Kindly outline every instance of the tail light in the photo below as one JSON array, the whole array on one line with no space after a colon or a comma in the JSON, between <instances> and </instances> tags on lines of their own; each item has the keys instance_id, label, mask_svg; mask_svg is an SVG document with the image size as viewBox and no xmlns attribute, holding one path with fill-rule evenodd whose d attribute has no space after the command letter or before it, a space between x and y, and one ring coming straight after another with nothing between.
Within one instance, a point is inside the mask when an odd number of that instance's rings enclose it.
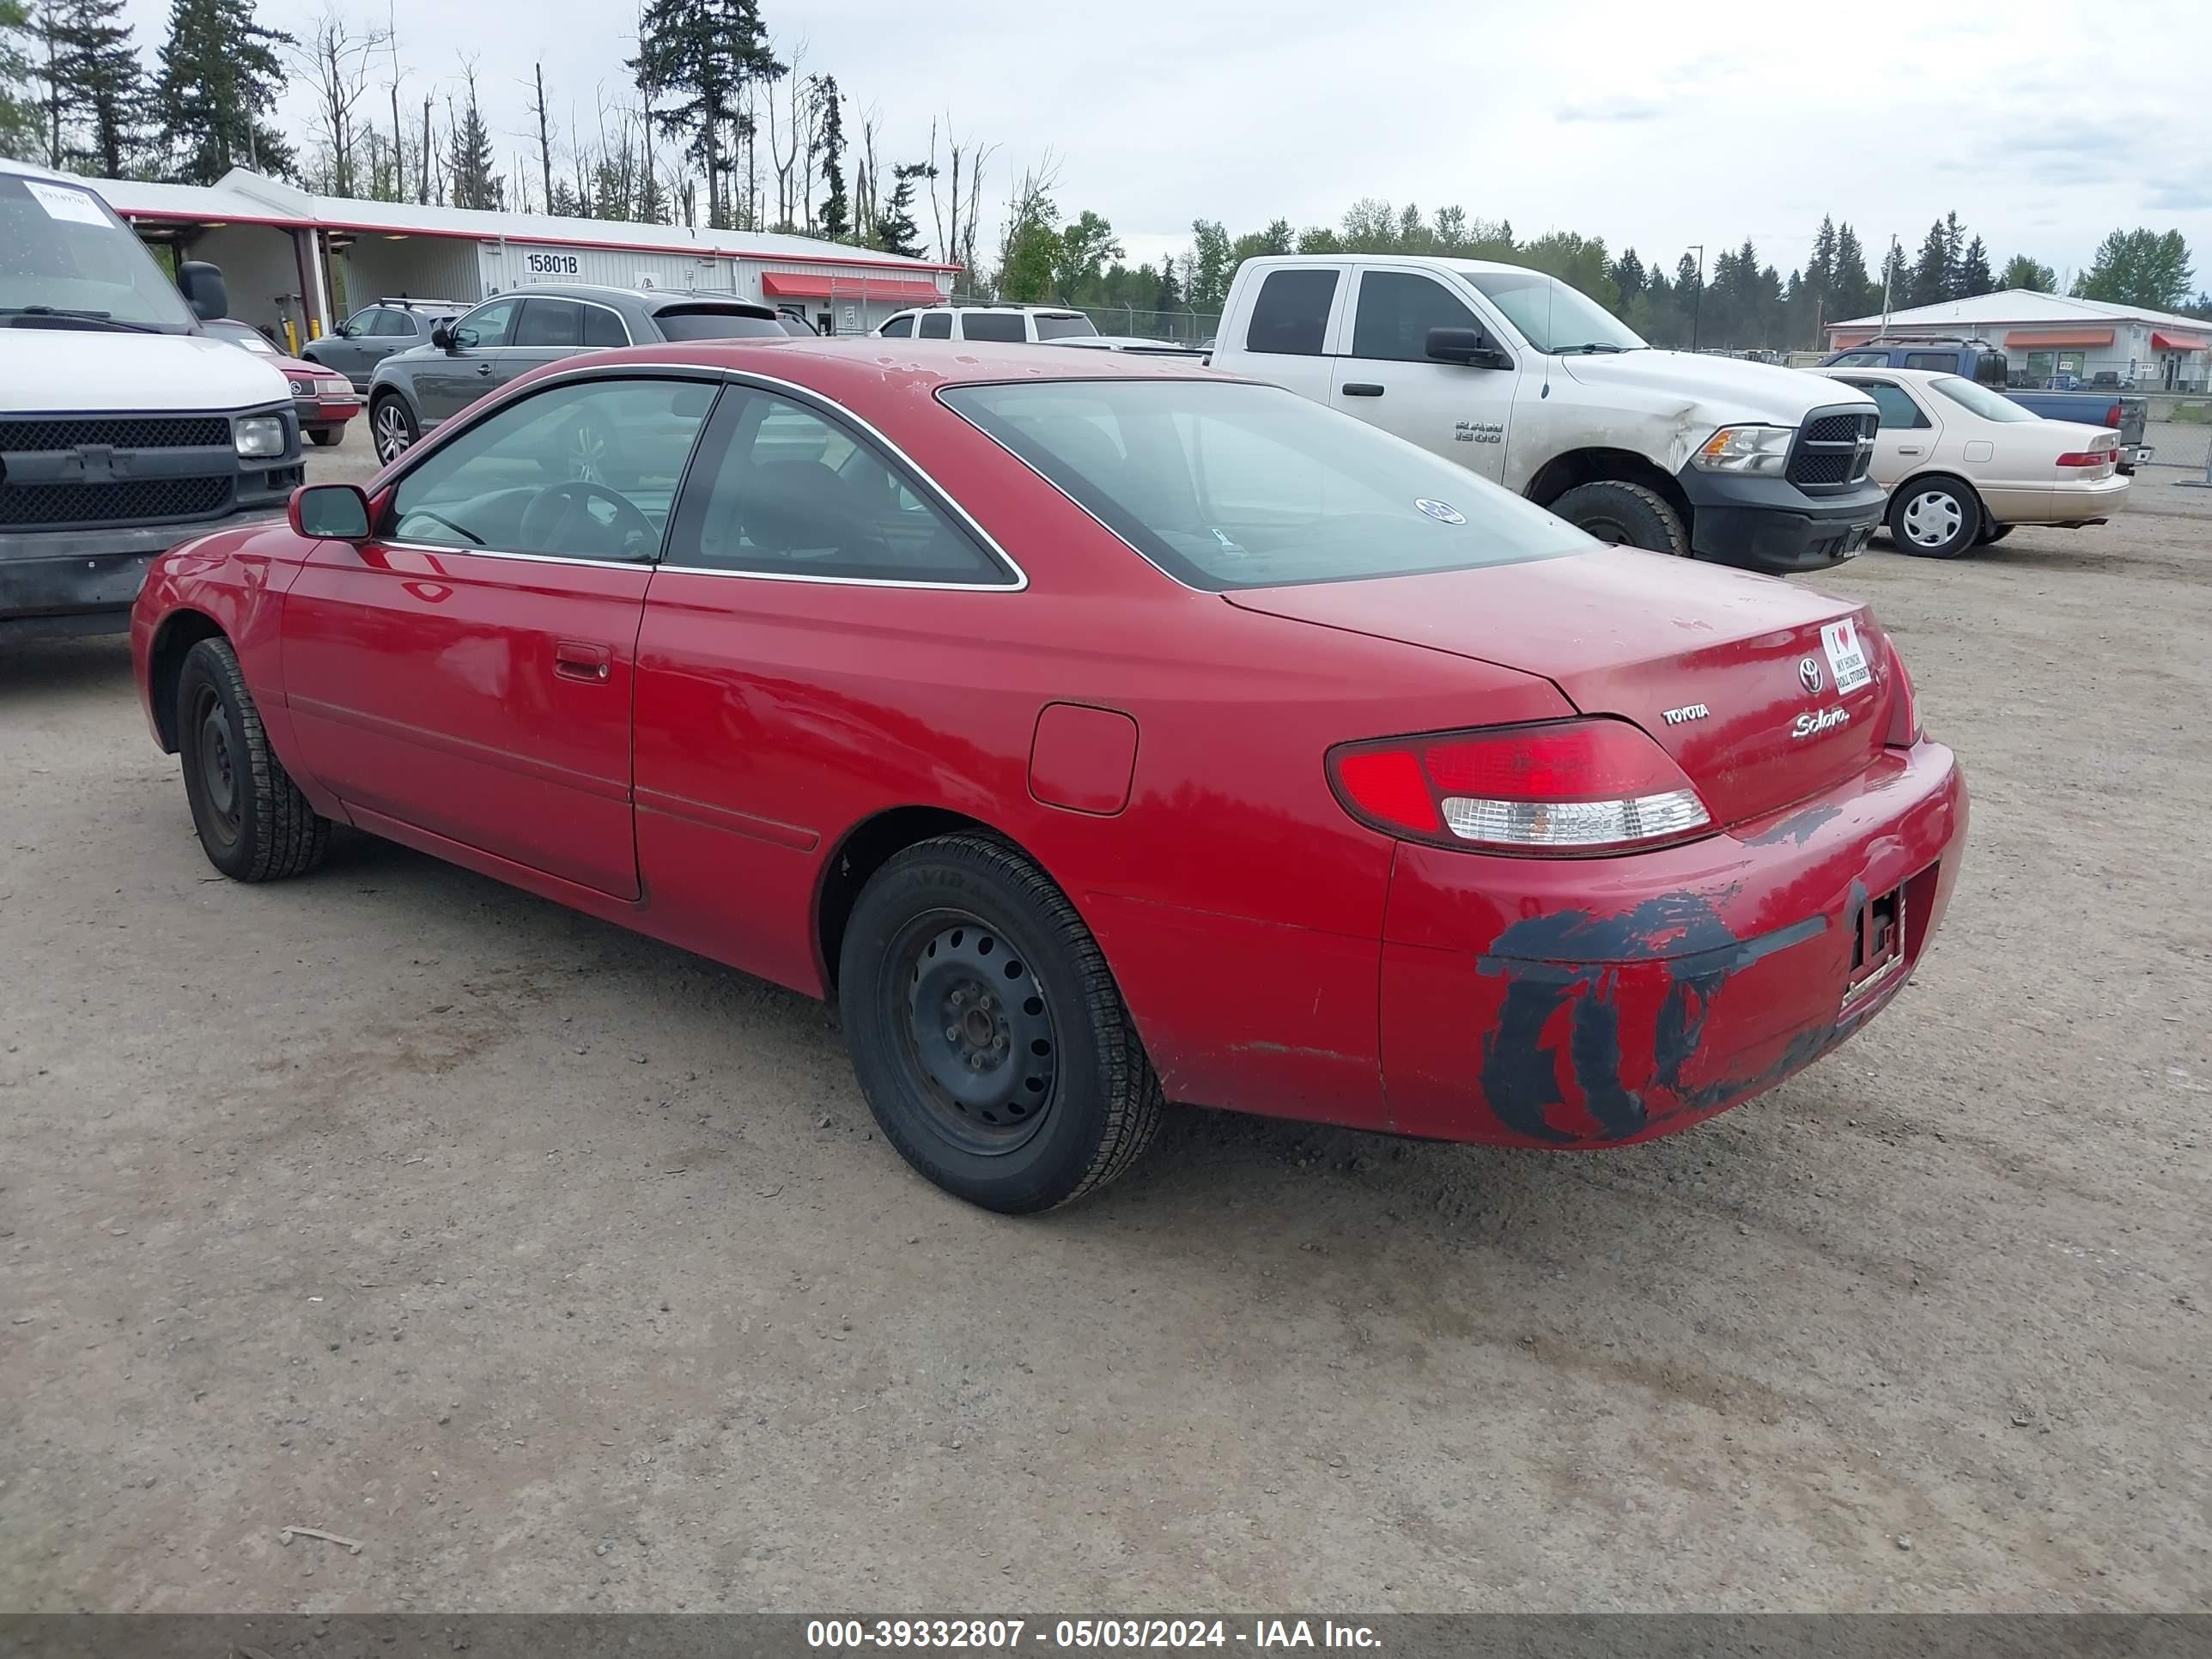
<instances>
[{"instance_id":1,"label":"tail light","mask_svg":"<svg viewBox=\"0 0 2212 1659\"><path fill-rule=\"evenodd\" d=\"M2107 410L2106 419L2102 424L2115 429L2120 428L2123 424L2123 408L2121 404L2115 402Z\"/></svg>"},{"instance_id":2,"label":"tail light","mask_svg":"<svg viewBox=\"0 0 2212 1659\"><path fill-rule=\"evenodd\" d=\"M2056 465L2062 467L2089 468L2113 464L2117 458L2117 439L2108 443L2100 441L2095 447L2085 451L2063 453L2057 458Z\"/></svg>"},{"instance_id":3,"label":"tail light","mask_svg":"<svg viewBox=\"0 0 2212 1659\"><path fill-rule=\"evenodd\" d=\"M1596 854L1685 840L1709 828L1710 814L1681 769L1647 733L1624 720L1587 719L1403 738L1339 746L1328 756L1329 779L1340 802L1352 817L1387 834L1443 846L1516 853Z\"/></svg>"}]
</instances>

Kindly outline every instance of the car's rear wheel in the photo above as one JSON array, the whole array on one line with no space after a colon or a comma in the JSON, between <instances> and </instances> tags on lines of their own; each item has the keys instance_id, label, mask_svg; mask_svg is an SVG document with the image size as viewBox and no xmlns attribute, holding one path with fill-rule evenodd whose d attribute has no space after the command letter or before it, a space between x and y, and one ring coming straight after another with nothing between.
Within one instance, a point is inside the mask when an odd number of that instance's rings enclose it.
<instances>
[{"instance_id":1,"label":"car's rear wheel","mask_svg":"<svg viewBox=\"0 0 2212 1659\"><path fill-rule=\"evenodd\" d=\"M209 860L224 875L246 882L258 882L306 873L324 860L331 824L314 811L270 746L256 706L228 641L212 637L195 643L185 659L179 680L175 718L184 779L198 837Z\"/></svg>"},{"instance_id":2,"label":"car's rear wheel","mask_svg":"<svg viewBox=\"0 0 2212 1659\"><path fill-rule=\"evenodd\" d=\"M404 399L392 393L377 398L371 410L371 425L378 459L388 464L420 440L420 427Z\"/></svg>"},{"instance_id":3,"label":"car's rear wheel","mask_svg":"<svg viewBox=\"0 0 2212 1659\"><path fill-rule=\"evenodd\" d=\"M1949 559L1974 544L1979 534L1983 516L1978 501L1971 489L1954 479L1937 477L1915 480L1894 494L1887 514L1892 538L1899 550L1917 556Z\"/></svg>"},{"instance_id":4,"label":"car's rear wheel","mask_svg":"<svg viewBox=\"0 0 2212 1659\"><path fill-rule=\"evenodd\" d=\"M2014 526L2010 525L1985 524L1980 534L1980 540L1984 545L2000 541L2011 533Z\"/></svg>"},{"instance_id":5,"label":"car's rear wheel","mask_svg":"<svg viewBox=\"0 0 2212 1659\"><path fill-rule=\"evenodd\" d=\"M1127 1169L1157 1130L1163 1094L1100 949L1065 895L1031 862L1004 842L978 833L927 841L895 856L867 882L848 920L839 957L839 1001L857 1075L872 1110L888 1139L919 1171L947 1191L986 1208L1014 1214L1043 1211L1095 1190Z\"/></svg>"},{"instance_id":6,"label":"car's rear wheel","mask_svg":"<svg viewBox=\"0 0 2212 1659\"><path fill-rule=\"evenodd\" d=\"M1582 484L1565 492L1551 503L1548 510L1601 541L1679 556L1691 556L1690 540L1680 517L1667 500L1650 488L1616 479Z\"/></svg>"},{"instance_id":7,"label":"car's rear wheel","mask_svg":"<svg viewBox=\"0 0 2212 1659\"><path fill-rule=\"evenodd\" d=\"M308 428L309 435L313 442L319 447L335 447L341 441L343 430L342 427L325 426Z\"/></svg>"}]
</instances>

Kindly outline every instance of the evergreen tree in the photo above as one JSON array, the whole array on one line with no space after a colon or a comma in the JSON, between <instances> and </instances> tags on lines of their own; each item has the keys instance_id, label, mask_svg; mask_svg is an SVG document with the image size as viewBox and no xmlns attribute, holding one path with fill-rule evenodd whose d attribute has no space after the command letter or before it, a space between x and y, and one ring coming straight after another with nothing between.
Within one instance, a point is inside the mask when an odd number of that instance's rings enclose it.
<instances>
[{"instance_id":1,"label":"evergreen tree","mask_svg":"<svg viewBox=\"0 0 2212 1659\"><path fill-rule=\"evenodd\" d=\"M1892 301L1894 307L1906 308L1936 304L1951 297L1953 274L1952 244L1945 222L1939 219L1931 224L1901 293L1893 289Z\"/></svg>"},{"instance_id":2,"label":"evergreen tree","mask_svg":"<svg viewBox=\"0 0 2212 1659\"><path fill-rule=\"evenodd\" d=\"M2057 291L2057 276L2052 269L2027 254L2015 254L2010 258L1997 281L1997 288L2005 290L2019 290L2049 293Z\"/></svg>"},{"instance_id":3,"label":"evergreen tree","mask_svg":"<svg viewBox=\"0 0 2212 1659\"><path fill-rule=\"evenodd\" d=\"M850 208L842 165L846 145L842 128L840 95L834 76L824 76L822 81L823 120L816 147L822 160L826 193L818 212L817 223L820 234L833 240L844 240L850 234Z\"/></svg>"},{"instance_id":4,"label":"evergreen tree","mask_svg":"<svg viewBox=\"0 0 2212 1659\"><path fill-rule=\"evenodd\" d=\"M1961 258L1957 283L1958 297L1974 297L1992 292L1996 286L1985 246L1981 238L1977 235L1971 239Z\"/></svg>"},{"instance_id":5,"label":"evergreen tree","mask_svg":"<svg viewBox=\"0 0 2212 1659\"><path fill-rule=\"evenodd\" d=\"M756 0L651 0L640 21L639 55L627 62L639 88L656 100L653 118L666 134L687 137L686 152L699 161L707 179L710 226L725 228L735 222L729 176L736 163L736 146L752 137L752 118L744 112L748 85L771 81L786 70L770 50Z\"/></svg>"},{"instance_id":6,"label":"evergreen tree","mask_svg":"<svg viewBox=\"0 0 2212 1659\"><path fill-rule=\"evenodd\" d=\"M21 0L0 0L0 155L27 160L40 153L40 136L37 111L31 100L31 65L24 46L24 32L29 26L29 15Z\"/></svg>"},{"instance_id":7,"label":"evergreen tree","mask_svg":"<svg viewBox=\"0 0 2212 1659\"><path fill-rule=\"evenodd\" d=\"M1865 316L1879 305L1879 294L1869 273L1863 248L1852 227L1846 222L1837 228L1831 288L1831 304L1827 315L1832 321Z\"/></svg>"},{"instance_id":8,"label":"evergreen tree","mask_svg":"<svg viewBox=\"0 0 2212 1659\"><path fill-rule=\"evenodd\" d=\"M1630 304L1645 290L1647 282L1646 274L1642 262L1633 248L1625 250L1610 268L1609 273L1624 306Z\"/></svg>"},{"instance_id":9,"label":"evergreen tree","mask_svg":"<svg viewBox=\"0 0 2212 1659\"><path fill-rule=\"evenodd\" d=\"M911 258L924 258L925 251L912 211L917 179L929 175L933 170L927 161L898 165L894 167L895 189L878 214L873 239L876 246L888 252Z\"/></svg>"},{"instance_id":10,"label":"evergreen tree","mask_svg":"<svg viewBox=\"0 0 2212 1659\"><path fill-rule=\"evenodd\" d=\"M1892 310L1902 308L1912 303L1907 296L1913 279L1913 269L1906 261L1900 246L1893 240L1883 261L1881 285L1878 291Z\"/></svg>"},{"instance_id":11,"label":"evergreen tree","mask_svg":"<svg viewBox=\"0 0 2212 1659\"><path fill-rule=\"evenodd\" d=\"M503 206L503 185L497 173L494 139L480 107L472 69L467 77L467 100L449 138L452 204L459 207L488 210Z\"/></svg>"},{"instance_id":12,"label":"evergreen tree","mask_svg":"<svg viewBox=\"0 0 2212 1659\"><path fill-rule=\"evenodd\" d=\"M58 167L82 167L111 178L122 175L144 146L145 89L143 70L129 27L119 21L123 0L45 0L38 16L46 92L48 164Z\"/></svg>"},{"instance_id":13,"label":"evergreen tree","mask_svg":"<svg viewBox=\"0 0 2212 1659\"><path fill-rule=\"evenodd\" d=\"M153 99L162 146L169 158L169 171L179 182L213 184L234 166L246 165L265 173L290 174L295 166L291 144L260 118L273 109L285 79L276 49L295 44L290 36L259 25L249 0L172 0L168 37L160 52L161 73Z\"/></svg>"}]
</instances>

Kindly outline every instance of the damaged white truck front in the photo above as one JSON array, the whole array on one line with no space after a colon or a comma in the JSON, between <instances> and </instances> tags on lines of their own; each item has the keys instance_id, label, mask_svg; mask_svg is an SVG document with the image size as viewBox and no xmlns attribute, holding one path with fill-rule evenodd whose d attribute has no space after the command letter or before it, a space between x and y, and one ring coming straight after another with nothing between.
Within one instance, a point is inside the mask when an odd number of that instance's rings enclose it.
<instances>
[{"instance_id":1,"label":"damaged white truck front","mask_svg":"<svg viewBox=\"0 0 2212 1659\"><path fill-rule=\"evenodd\" d=\"M1826 568L1861 551L1881 520L1885 494L1868 477L1879 412L1870 399L1811 374L1732 358L1653 349L1595 301L1548 275L1514 265L1436 257L1316 254L1254 258L1237 270L1211 361L1216 368L1281 386L1379 427L1540 504L1606 541L1781 573Z\"/></svg>"},{"instance_id":2,"label":"damaged white truck front","mask_svg":"<svg viewBox=\"0 0 2212 1659\"><path fill-rule=\"evenodd\" d=\"M300 434L288 380L263 358L203 333L200 320L225 315L228 302L218 269L185 261L173 285L138 237L82 179L0 159L0 641L123 630L149 561L191 536L244 520L279 516L302 476Z\"/></svg>"}]
</instances>

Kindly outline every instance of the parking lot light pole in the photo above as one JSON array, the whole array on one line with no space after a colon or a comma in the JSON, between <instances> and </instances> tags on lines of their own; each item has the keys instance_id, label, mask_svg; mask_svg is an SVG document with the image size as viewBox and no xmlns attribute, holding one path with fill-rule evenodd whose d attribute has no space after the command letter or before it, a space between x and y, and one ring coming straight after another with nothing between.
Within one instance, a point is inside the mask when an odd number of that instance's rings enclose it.
<instances>
[{"instance_id":1,"label":"parking lot light pole","mask_svg":"<svg viewBox=\"0 0 2212 1659\"><path fill-rule=\"evenodd\" d=\"M1698 349L1698 330L1703 285L1703 262L1705 248L1701 244L1693 246L1690 250L1697 253L1697 287L1693 293L1692 337L1691 349L1694 353Z\"/></svg>"}]
</instances>

